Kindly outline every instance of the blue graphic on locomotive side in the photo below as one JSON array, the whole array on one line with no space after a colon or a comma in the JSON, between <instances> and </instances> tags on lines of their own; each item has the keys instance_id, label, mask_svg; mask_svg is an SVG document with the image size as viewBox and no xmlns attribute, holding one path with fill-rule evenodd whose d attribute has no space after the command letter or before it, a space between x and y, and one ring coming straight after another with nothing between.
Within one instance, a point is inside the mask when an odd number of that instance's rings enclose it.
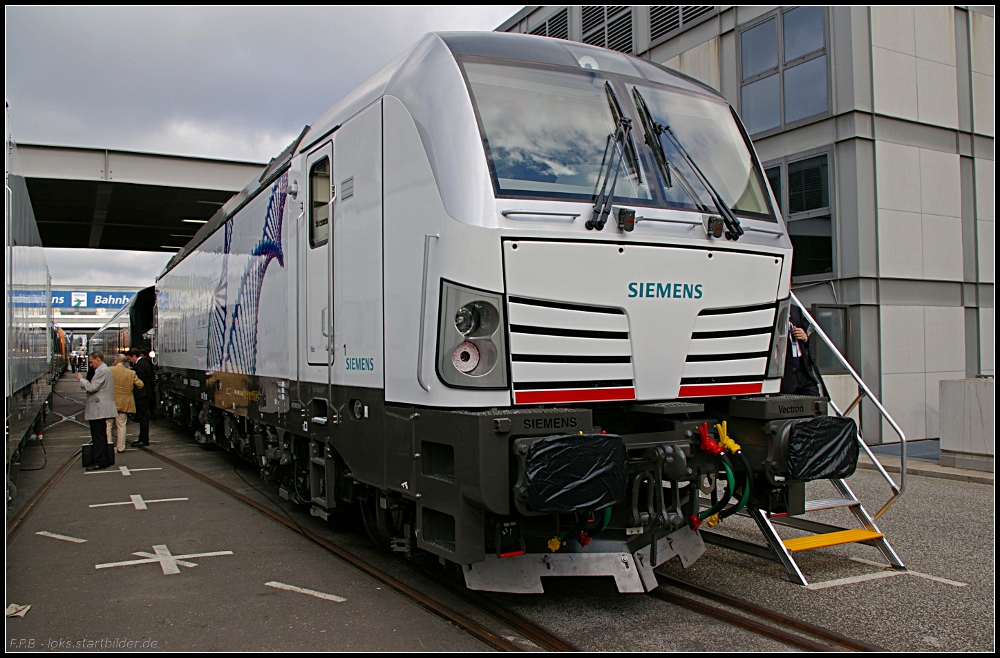
<instances>
[{"instance_id":1,"label":"blue graphic on locomotive side","mask_svg":"<svg viewBox=\"0 0 1000 658\"><path fill-rule=\"evenodd\" d=\"M266 273L272 261L277 260L279 267L285 267L282 240L282 228L288 185L287 172L276 180L271 189L261 239L252 251L244 269L235 301L230 310L228 296L229 261L233 240L233 217L225 224L222 271L214 297L214 306L209 325L208 370L219 370L244 374L256 374L257 362L257 341L260 295Z\"/></svg>"}]
</instances>

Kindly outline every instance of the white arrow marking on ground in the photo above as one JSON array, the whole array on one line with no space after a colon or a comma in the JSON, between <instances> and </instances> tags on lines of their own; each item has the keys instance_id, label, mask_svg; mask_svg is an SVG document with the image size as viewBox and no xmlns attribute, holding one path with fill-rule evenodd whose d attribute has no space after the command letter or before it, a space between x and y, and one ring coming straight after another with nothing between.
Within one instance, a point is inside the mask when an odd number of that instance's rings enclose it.
<instances>
[{"instance_id":1,"label":"white arrow marking on ground","mask_svg":"<svg viewBox=\"0 0 1000 658\"><path fill-rule=\"evenodd\" d=\"M158 563L164 575L180 574L180 570L177 565L192 568L198 564L187 561L188 559L229 555L233 555L233 551L220 551L204 553L181 555L172 555L166 545L153 545L154 553L142 552L136 552L132 554L145 559L124 561L120 562L99 564L95 565L95 569L100 569L123 566Z\"/></svg>"},{"instance_id":2,"label":"white arrow marking on ground","mask_svg":"<svg viewBox=\"0 0 1000 658\"><path fill-rule=\"evenodd\" d=\"M347 599L338 596L282 583L276 581L265 583L266 586L309 595L322 599L337 602L343 602Z\"/></svg>"},{"instance_id":3,"label":"white arrow marking on ground","mask_svg":"<svg viewBox=\"0 0 1000 658\"><path fill-rule=\"evenodd\" d=\"M115 470L102 470L85 472L85 475L94 474L116 473L119 472L124 476L129 476L133 473L142 471L161 470L163 469L159 467L147 468L136 468L130 469L124 465Z\"/></svg>"},{"instance_id":4,"label":"white arrow marking on ground","mask_svg":"<svg viewBox=\"0 0 1000 658\"><path fill-rule=\"evenodd\" d=\"M35 533L35 534L65 541L76 543L86 543L87 540L59 534L53 533L46 531L40 531Z\"/></svg>"},{"instance_id":5,"label":"white arrow marking on ground","mask_svg":"<svg viewBox=\"0 0 1000 658\"><path fill-rule=\"evenodd\" d=\"M181 501L187 501L188 498L175 498L148 500L145 500L139 495L130 495L130 501L99 504L93 504L88 506L92 508L110 506L129 505L133 505L136 510L144 510L148 509L147 504L151 503Z\"/></svg>"}]
</instances>

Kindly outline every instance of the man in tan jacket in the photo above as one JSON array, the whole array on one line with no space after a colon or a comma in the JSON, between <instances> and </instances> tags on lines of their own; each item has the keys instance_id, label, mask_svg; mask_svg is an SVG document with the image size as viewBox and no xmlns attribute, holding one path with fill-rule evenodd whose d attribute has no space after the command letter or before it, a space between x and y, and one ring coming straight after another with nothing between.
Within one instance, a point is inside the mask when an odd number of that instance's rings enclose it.
<instances>
[{"instance_id":1,"label":"man in tan jacket","mask_svg":"<svg viewBox=\"0 0 1000 658\"><path fill-rule=\"evenodd\" d=\"M144 385L133 370L126 367L127 357L123 354L116 354L115 359L115 365L110 368L113 378L115 403L117 410L117 418L107 420L107 430L110 437L113 422L116 430L116 449L118 453L124 453L127 418L127 414L136 412L136 408L132 389L141 389Z\"/></svg>"}]
</instances>

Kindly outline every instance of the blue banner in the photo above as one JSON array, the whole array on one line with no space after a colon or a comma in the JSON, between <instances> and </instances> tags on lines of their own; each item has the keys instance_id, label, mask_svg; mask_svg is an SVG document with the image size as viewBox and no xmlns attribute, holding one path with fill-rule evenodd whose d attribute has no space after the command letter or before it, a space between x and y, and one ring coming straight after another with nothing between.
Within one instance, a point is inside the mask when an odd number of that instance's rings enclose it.
<instances>
[{"instance_id":1,"label":"blue banner","mask_svg":"<svg viewBox=\"0 0 1000 658\"><path fill-rule=\"evenodd\" d=\"M128 304L135 292L106 292L84 291L60 291L52 290L52 307L57 308L121 308Z\"/></svg>"}]
</instances>

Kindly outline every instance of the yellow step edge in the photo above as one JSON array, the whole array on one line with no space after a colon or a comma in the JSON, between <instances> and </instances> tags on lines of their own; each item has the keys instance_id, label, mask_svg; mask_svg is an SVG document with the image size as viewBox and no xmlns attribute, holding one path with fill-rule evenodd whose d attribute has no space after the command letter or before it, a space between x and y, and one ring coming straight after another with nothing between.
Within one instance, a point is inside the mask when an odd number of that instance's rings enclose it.
<instances>
[{"instance_id":1,"label":"yellow step edge","mask_svg":"<svg viewBox=\"0 0 1000 658\"><path fill-rule=\"evenodd\" d=\"M789 551L795 552L849 543L855 543L883 537L883 534L862 529L852 529L797 538L789 539L782 542Z\"/></svg>"}]
</instances>

